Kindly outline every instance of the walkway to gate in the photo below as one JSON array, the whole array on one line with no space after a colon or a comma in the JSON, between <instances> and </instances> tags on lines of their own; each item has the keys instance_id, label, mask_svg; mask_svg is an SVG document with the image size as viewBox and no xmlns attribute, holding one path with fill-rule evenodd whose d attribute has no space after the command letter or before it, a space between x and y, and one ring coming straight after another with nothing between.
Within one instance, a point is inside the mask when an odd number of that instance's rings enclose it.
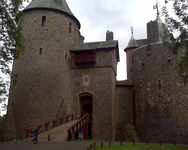
<instances>
[{"instance_id":1,"label":"walkway to gate","mask_svg":"<svg viewBox=\"0 0 188 150\"><path fill-rule=\"evenodd\" d=\"M67 141L68 137L68 131L74 124L78 122L78 120L73 120L73 121L66 123L58 127L52 129L39 135L39 142L48 142L46 141L53 142L62 142Z\"/></svg>"},{"instance_id":2,"label":"walkway to gate","mask_svg":"<svg viewBox=\"0 0 188 150\"><path fill-rule=\"evenodd\" d=\"M44 142L61 142L75 140L79 138L79 134L81 134L83 140L87 140L89 135L89 122L90 118L88 114L84 114L86 115L82 115L79 117L74 118L76 119L69 120L69 121L59 125L55 126L54 127L47 130L42 130L39 132L38 141L39 143ZM27 137L24 141L28 142L32 142L32 133L33 132L29 133L29 138ZM42 129L41 125L39 129ZM34 131L35 129L31 130ZM27 134L28 136L28 133Z\"/></svg>"}]
</instances>

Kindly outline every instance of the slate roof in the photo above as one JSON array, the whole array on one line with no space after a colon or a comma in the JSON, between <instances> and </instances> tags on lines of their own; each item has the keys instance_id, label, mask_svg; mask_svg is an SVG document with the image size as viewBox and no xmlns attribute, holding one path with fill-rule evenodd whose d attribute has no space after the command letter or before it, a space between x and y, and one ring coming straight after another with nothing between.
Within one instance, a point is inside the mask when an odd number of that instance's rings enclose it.
<instances>
[{"instance_id":1,"label":"slate roof","mask_svg":"<svg viewBox=\"0 0 188 150\"><path fill-rule=\"evenodd\" d=\"M91 50L103 50L116 49L117 57L118 62L119 60L119 50L118 41L114 40L112 40L110 41L94 42L84 43L77 46L71 49L72 53L73 52L88 51Z\"/></svg>"},{"instance_id":2,"label":"slate roof","mask_svg":"<svg viewBox=\"0 0 188 150\"><path fill-rule=\"evenodd\" d=\"M137 47L137 43L135 39L132 37L129 42L128 45L127 49L128 48L133 47Z\"/></svg>"},{"instance_id":3,"label":"slate roof","mask_svg":"<svg viewBox=\"0 0 188 150\"><path fill-rule=\"evenodd\" d=\"M138 47L149 44L148 39L138 39L140 40L136 40L137 44Z\"/></svg>"},{"instance_id":4,"label":"slate roof","mask_svg":"<svg viewBox=\"0 0 188 150\"><path fill-rule=\"evenodd\" d=\"M129 41L128 45L125 50L126 51L131 50L129 49L134 49L138 47L137 43L133 36L132 36L130 40Z\"/></svg>"},{"instance_id":5,"label":"slate roof","mask_svg":"<svg viewBox=\"0 0 188 150\"><path fill-rule=\"evenodd\" d=\"M77 46L72 49L71 51L81 51L88 50L101 49L105 49L114 48L118 47L118 41L113 40L111 41L106 41L98 42L94 42L84 43Z\"/></svg>"},{"instance_id":6,"label":"slate roof","mask_svg":"<svg viewBox=\"0 0 188 150\"><path fill-rule=\"evenodd\" d=\"M23 10L26 11L36 9L50 9L62 12L68 15L74 19L79 25L80 27L80 22L78 20L73 14L70 9L66 1L67 0L32 0L32 2Z\"/></svg>"}]
</instances>

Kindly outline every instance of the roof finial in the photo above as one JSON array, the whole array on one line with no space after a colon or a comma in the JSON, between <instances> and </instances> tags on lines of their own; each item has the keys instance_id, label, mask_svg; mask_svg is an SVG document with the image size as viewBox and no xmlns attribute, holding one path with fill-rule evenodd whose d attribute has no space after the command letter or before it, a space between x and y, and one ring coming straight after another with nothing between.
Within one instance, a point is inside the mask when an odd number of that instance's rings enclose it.
<instances>
[{"instance_id":1,"label":"roof finial","mask_svg":"<svg viewBox=\"0 0 188 150\"><path fill-rule=\"evenodd\" d=\"M132 25L131 27L131 34L133 38L134 36L134 29Z\"/></svg>"},{"instance_id":2,"label":"roof finial","mask_svg":"<svg viewBox=\"0 0 188 150\"><path fill-rule=\"evenodd\" d=\"M154 5L153 9L156 9L157 13L157 19L159 19L160 15L159 7L159 3L158 0L156 0L156 5Z\"/></svg>"}]
</instances>

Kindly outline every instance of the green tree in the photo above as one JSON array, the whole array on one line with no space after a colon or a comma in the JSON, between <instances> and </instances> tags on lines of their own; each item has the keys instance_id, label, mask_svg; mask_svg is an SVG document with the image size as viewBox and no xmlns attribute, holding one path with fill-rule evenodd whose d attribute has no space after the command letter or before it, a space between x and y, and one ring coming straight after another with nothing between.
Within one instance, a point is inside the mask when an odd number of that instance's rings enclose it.
<instances>
[{"instance_id":1,"label":"green tree","mask_svg":"<svg viewBox=\"0 0 188 150\"><path fill-rule=\"evenodd\" d=\"M8 95L7 94L7 89L6 89L8 84L6 84L5 80L2 78L0 78L0 105L1 103L0 107L0 116L3 114L1 113L2 111L6 111L6 100Z\"/></svg>"},{"instance_id":2,"label":"green tree","mask_svg":"<svg viewBox=\"0 0 188 150\"><path fill-rule=\"evenodd\" d=\"M21 49L21 38L19 22L18 22L21 15L21 11L23 2L28 0L0 0L0 76L1 74L0 83L0 113L2 108L2 103L4 108L7 97L7 90L9 85L6 81L5 83L5 78L8 79L11 73L11 67L13 60L17 57L19 53L19 49Z\"/></svg>"},{"instance_id":3,"label":"green tree","mask_svg":"<svg viewBox=\"0 0 188 150\"><path fill-rule=\"evenodd\" d=\"M188 40L188 0L165 0L165 6L163 8L163 13L168 26L171 33L175 33L178 34L177 38L174 39L174 41L177 45L175 46L180 46L180 44L184 44L184 42L187 38ZM170 12L172 13L169 13Z\"/></svg>"},{"instance_id":4,"label":"green tree","mask_svg":"<svg viewBox=\"0 0 188 150\"><path fill-rule=\"evenodd\" d=\"M165 5L163 8L163 13L168 26L169 30L171 33L175 33L175 38L172 39L172 43L171 44L174 51L175 52L177 53L179 49L179 48L184 49L184 53L180 55L179 56L177 59L177 65L180 77L181 75L182 77L185 85L187 83L188 79L188 0L165 0Z\"/></svg>"}]
</instances>

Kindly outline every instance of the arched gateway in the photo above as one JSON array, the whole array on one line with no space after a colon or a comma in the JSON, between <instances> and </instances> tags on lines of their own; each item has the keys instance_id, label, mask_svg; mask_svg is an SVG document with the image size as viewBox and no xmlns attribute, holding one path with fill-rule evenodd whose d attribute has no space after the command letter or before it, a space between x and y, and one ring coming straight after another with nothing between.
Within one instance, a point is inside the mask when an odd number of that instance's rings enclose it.
<instances>
[{"instance_id":1,"label":"arched gateway","mask_svg":"<svg viewBox=\"0 0 188 150\"><path fill-rule=\"evenodd\" d=\"M88 93L82 93L79 95L80 103L80 112L83 114L87 113L88 115L89 113L90 119L88 126L88 136L90 140L92 137L92 121L93 105L93 98L92 94Z\"/></svg>"}]
</instances>

